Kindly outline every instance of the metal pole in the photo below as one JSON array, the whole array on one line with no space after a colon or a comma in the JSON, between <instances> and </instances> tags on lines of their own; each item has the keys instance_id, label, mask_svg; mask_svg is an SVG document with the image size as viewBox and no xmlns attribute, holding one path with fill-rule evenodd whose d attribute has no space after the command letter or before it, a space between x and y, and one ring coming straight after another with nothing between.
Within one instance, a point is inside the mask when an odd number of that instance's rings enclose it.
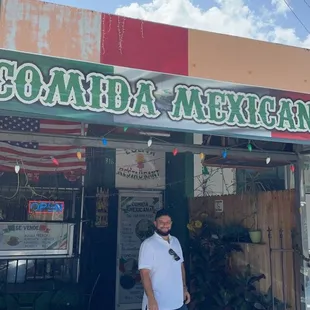
<instances>
[{"instance_id":1,"label":"metal pole","mask_svg":"<svg viewBox=\"0 0 310 310\"><path fill-rule=\"evenodd\" d=\"M85 177L86 176L82 175L81 180L81 198L80 215L79 230L78 249L77 269L77 273L76 282L79 282L80 276L80 268L81 270L80 263L80 259L82 246L83 226L83 222L84 206L85 186ZM81 135L84 136L85 134L84 122L83 124L82 122L81 131Z\"/></svg>"},{"instance_id":2,"label":"metal pole","mask_svg":"<svg viewBox=\"0 0 310 310\"><path fill-rule=\"evenodd\" d=\"M282 297L285 305L285 309L287 309L286 300L286 294L285 285L286 281L284 263L284 251L282 251L280 252L281 264L282 282ZM283 236L284 231L282 228L279 230L280 244L280 249L283 250L283 240L284 234Z\"/></svg>"},{"instance_id":3,"label":"metal pole","mask_svg":"<svg viewBox=\"0 0 310 310\"><path fill-rule=\"evenodd\" d=\"M270 274L270 278L271 280L270 287L272 299L272 309L274 310L274 300L273 283L273 274L272 257L272 249L271 242L272 234L272 230L269 226L268 228L268 236L269 254L269 264L270 270L269 268Z\"/></svg>"},{"instance_id":4,"label":"metal pole","mask_svg":"<svg viewBox=\"0 0 310 310\"><path fill-rule=\"evenodd\" d=\"M295 243L302 252L304 254L308 246L306 223L307 218L305 213L306 209L305 203L304 182L303 164L303 160L302 156L298 156L298 161L297 161L294 175L295 181L295 189L296 201L295 212L296 226ZM300 271L304 267L304 262L302 258L296 253L294 253L295 259L295 264L296 286L295 288L297 300L296 309L299 310L299 309L304 310L306 309L305 301L304 300L305 296L303 288L304 288L304 278Z\"/></svg>"}]
</instances>

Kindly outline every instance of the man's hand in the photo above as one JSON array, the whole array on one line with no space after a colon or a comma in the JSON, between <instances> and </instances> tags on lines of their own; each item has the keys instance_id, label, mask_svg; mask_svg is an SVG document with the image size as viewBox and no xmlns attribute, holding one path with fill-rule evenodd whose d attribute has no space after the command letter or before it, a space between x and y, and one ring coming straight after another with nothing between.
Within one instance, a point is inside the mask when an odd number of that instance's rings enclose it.
<instances>
[{"instance_id":1,"label":"man's hand","mask_svg":"<svg viewBox=\"0 0 310 310\"><path fill-rule=\"evenodd\" d=\"M189 293L185 287L184 289L184 300L186 305L190 303L191 299L191 297Z\"/></svg>"},{"instance_id":2,"label":"man's hand","mask_svg":"<svg viewBox=\"0 0 310 310\"><path fill-rule=\"evenodd\" d=\"M149 298L148 301L148 310L158 310L158 305L156 300L154 299L156 298Z\"/></svg>"}]
</instances>

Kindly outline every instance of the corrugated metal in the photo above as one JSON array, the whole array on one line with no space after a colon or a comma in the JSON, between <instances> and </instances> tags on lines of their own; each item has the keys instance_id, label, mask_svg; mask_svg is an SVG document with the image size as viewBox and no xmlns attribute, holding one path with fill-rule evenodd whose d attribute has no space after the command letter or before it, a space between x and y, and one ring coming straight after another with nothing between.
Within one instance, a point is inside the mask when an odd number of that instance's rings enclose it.
<instances>
[{"instance_id":1,"label":"corrugated metal","mask_svg":"<svg viewBox=\"0 0 310 310\"><path fill-rule=\"evenodd\" d=\"M33 0L1 0L0 39L0 47L10 49L55 56L96 62L100 62L101 22L101 14L93 11L83 10Z\"/></svg>"}]
</instances>

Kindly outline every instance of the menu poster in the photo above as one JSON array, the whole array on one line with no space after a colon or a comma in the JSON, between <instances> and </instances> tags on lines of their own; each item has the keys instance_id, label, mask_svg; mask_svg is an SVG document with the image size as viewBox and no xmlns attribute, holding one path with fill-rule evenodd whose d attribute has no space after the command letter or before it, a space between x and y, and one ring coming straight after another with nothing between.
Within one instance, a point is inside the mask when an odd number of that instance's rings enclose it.
<instances>
[{"instance_id":1,"label":"menu poster","mask_svg":"<svg viewBox=\"0 0 310 310\"><path fill-rule=\"evenodd\" d=\"M29 222L25 223L11 222L9 223L0 223L0 255L5 255L5 253L15 251L19 253L29 252L34 255L36 251L42 251L53 254L52 251L61 251L67 254L70 244L69 240L70 230L68 225L72 225L73 224L59 223L47 223Z\"/></svg>"},{"instance_id":2,"label":"menu poster","mask_svg":"<svg viewBox=\"0 0 310 310\"><path fill-rule=\"evenodd\" d=\"M116 309L140 309L143 295L143 289L138 268L138 260L140 244L154 233L154 218L157 211L162 208L162 195L158 192L120 192L119 199L118 236L117 276L116 287Z\"/></svg>"}]
</instances>

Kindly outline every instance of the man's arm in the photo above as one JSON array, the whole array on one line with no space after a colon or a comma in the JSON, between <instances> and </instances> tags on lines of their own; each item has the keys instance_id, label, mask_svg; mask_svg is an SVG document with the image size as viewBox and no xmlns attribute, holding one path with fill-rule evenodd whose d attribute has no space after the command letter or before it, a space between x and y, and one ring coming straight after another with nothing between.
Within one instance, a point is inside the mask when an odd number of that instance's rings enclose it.
<instances>
[{"instance_id":1,"label":"man's arm","mask_svg":"<svg viewBox=\"0 0 310 310\"><path fill-rule=\"evenodd\" d=\"M141 279L144 289L145 292L149 300L151 300L155 299L152 286L150 275L150 270L146 269L141 269L140 271Z\"/></svg>"},{"instance_id":2,"label":"man's arm","mask_svg":"<svg viewBox=\"0 0 310 310\"><path fill-rule=\"evenodd\" d=\"M181 266L182 270L182 275L183 287L183 291L185 304L189 304L191 300L191 297L188 291L186 284L186 276L184 264L183 262Z\"/></svg>"},{"instance_id":3,"label":"man's arm","mask_svg":"<svg viewBox=\"0 0 310 310\"><path fill-rule=\"evenodd\" d=\"M182 271L182 275L183 287L184 291L187 291L186 280L186 274L184 264L183 262L181 266Z\"/></svg>"}]
</instances>

